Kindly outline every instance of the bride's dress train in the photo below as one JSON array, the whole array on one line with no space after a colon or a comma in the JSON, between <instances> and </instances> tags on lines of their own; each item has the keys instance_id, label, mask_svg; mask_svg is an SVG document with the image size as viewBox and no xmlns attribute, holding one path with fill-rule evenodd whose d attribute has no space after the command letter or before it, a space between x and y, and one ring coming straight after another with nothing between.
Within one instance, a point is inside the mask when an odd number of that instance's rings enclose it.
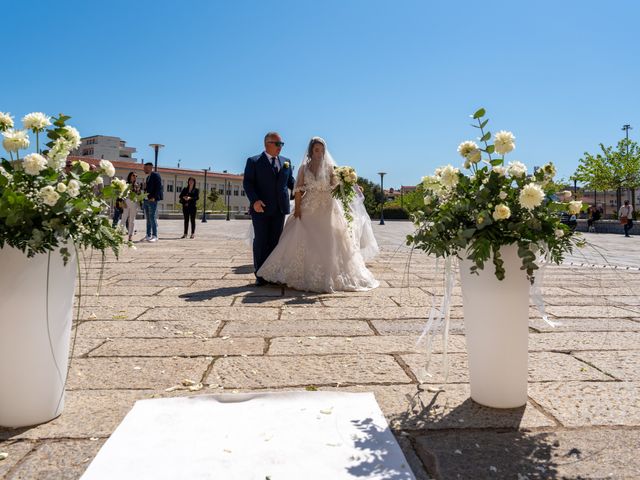
<instances>
[{"instance_id":1,"label":"bride's dress train","mask_svg":"<svg viewBox=\"0 0 640 480\"><path fill-rule=\"evenodd\" d=\"M331 193L335 183L332 173L333 167L329 164L322 167L327 169L315 175L307 163L301 166L298 176L300 183L296 185L296 191L304 192L301 201L301 218L290 215L287 220L278 244L272 253L256 274L269 281L285 284L294 289L317 292L352 291L365 291L377 287L379 283L367 268L358 245L350 231L340 205Z\"/></svg>"}]
</instances>

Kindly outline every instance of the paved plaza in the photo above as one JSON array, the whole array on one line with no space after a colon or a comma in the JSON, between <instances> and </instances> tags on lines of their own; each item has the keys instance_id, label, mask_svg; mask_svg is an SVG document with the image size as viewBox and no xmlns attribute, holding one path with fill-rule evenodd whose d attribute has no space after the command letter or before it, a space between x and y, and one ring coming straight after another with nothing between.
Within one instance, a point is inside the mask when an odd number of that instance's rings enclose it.
<instances>
[{"instance_id":1,"label":"paved plaza","mask_svg":"<svg viewBox=\"0 0 640 480\"><path fill-rule=\"evenodd\" d=\"M640 360L640 238L615 235L584 235L594 246L573 255L565 265L548 267L543 282L548 315L560 325L551 328L533 306L530 311L529 400L525 408L502 411L481 407L470 400L459 285L454 289L450 346L450 374L443 386L442 343L436 344L431 376L424 375L425 350L415 344L425 322L432 294L441 294L444 286L433 259L405 247L403 237L413 229L409 222L387 222L386 226L373 225L383 251L370 266L382 286L370 292L317 295L273 287L254 287L250 251L247 241L249 222L240 220L198 223L197 238L180 240L182 221L162 220L158 244L136 243L137 249L124 252L119 261L109 257L102 276L98 257L94 256L82 281L81 319L74 330L75 346L67 387L66 408L61 417L39 427L0 431L0 451L9 454L0 464L1 479L77 479L137 399L252 391L310 390L373 391L417 478L466 479L640 478Z\"/></svg>"}]
</instances>

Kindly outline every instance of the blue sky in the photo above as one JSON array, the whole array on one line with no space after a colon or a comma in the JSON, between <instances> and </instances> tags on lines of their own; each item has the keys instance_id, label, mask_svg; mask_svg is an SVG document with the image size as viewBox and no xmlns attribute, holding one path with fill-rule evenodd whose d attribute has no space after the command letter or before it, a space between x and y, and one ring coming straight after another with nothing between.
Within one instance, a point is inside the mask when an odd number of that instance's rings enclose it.
<instances>
[{"instance_id":1,"label":"blue sky","mask_svg":"<svg viewBox=\"0 0 640 480\"><path fill-rule=\"evenodd\" d=\"M138 158L153 159L148 143L164 143L159 164L174 167L179 159L184 167L242 172L246 157L261 152L263 133L275 128L287 142L282 153L298 165L309 137L323 135L338 163L354 166L362 176L376 180L378 171L386 171L385 186L413 185L440 164L461 164L455 148L461 141L475 137L467 116L481 106L487 107L491 130L508 129L516 134L516 149L510 156L531 166L554 160L562 177L572 174L583 151L595 151L600 141L610 145L622 137L621 125L631 123L633 140L640 136L640 65L637 60L637 19L640 15L640 3L630 0L613 2L576 0L523 2L507 1L426 1L334 0L316 1L92 0L54 2L40 0L29 2L7 1L3 6L3 73L0 79L0 109L19 117L32 111L66 112L84 136L100 134L119 136L138 149Z\"/></svg>"}]
</instances>

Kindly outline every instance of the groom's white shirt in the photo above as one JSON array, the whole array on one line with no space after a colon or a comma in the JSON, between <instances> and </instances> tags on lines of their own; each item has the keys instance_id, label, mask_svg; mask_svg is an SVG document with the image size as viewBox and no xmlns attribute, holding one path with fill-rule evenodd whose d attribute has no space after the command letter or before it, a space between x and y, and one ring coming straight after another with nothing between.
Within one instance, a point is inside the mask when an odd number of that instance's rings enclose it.
<instances>
[{"instance_id":1,"label":"groom's white shirt","mask_svg":"<svg viewBox=\"0 0 640 480\"><path fill-rule=\"evenodd\" d=\"M277 157L272 156L265 152L263 152L268 158L270 164L275 157L275 164L277 168L278 172L281 169L280 162L279 158L276 156Z\"/></svg>"}]
</instances>

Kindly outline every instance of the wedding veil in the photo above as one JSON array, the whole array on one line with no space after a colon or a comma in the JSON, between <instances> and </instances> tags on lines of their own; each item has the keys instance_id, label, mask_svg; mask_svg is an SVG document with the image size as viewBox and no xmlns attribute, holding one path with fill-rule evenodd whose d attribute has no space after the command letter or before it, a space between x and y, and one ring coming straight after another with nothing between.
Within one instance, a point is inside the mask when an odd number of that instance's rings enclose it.
<instances>
[{"instance_id":1,"label":"wedding veil","mask_svg":"<svg viewBox=\"0 0 640 480\"><path fill-rule=\"evenodd\" d=\"M325 182L330 185L331 181L331 175L336 164L326 145L326 141L320 137L315 136L311 138L304 155L298 173L296 185L301 187L304 182L304 172L311 169L317 181ZM312 170L312 160L310 153L312 147L315 143L319 143L323 145L325 150L324 155L319 166L314 165Z\"/></svg>"}]
</instances>

